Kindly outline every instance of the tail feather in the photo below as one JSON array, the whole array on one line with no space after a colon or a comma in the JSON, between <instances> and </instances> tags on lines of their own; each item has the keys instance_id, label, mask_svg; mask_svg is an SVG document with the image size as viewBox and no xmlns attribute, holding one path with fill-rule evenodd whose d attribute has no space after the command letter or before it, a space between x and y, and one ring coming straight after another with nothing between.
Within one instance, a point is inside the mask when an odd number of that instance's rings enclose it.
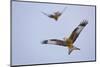
<instances>
[{"instance_id":1,"label":"tail feather","mask_svg":"<svg viewBox=\"0 0 100 67\"><path fill-rule=\"evenodd\" d=\"M68 54L70 55L71 54L73 50L80 50L80 49L74 46L73 48L69 48Z\"/></svg>"}]
</instances>

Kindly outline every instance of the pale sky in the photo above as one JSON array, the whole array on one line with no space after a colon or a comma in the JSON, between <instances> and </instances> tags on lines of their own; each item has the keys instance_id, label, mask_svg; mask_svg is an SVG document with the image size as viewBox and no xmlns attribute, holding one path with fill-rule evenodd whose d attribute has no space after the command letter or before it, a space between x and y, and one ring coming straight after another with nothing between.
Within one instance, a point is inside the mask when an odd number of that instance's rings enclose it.
<instances>
[{"instance_id":1,"label":"pale sky","mask_svg":"<svg viewBox=\"0 0 100 67\"><path fill-rule=\"evenodd\" d=\"M67 62L85 61L95 60L95 6L84 6L72 5L52 4L40 3L22 2L17 2L13 1L12 4L12 64L15 65L19 65L36 64L54 63ZM69 37L71 33L83 19L89 20L87 25L80 34L78 38L74 44L76 47L80 48L80 51L74 51L70 54L72 55L68 55L68 48L54 45L47 44L45 45L41 44L42 41L48 39L62 39L65 37ZM45 12L49 14L50 14L56 11L61 11L66 7L67 7L66 11L62 14L58 21L56 21L53 19L49 18L40 12Z\"/></svg>"}]
</instances>

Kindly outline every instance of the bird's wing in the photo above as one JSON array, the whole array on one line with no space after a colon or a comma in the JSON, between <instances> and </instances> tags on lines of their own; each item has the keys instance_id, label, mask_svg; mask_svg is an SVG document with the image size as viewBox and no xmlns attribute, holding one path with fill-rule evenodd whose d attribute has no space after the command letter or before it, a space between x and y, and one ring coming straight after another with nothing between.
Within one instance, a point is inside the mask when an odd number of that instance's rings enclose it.
<instances>
[{"instance_id":1,"label":"bird's wing","mask_svg":"<svg viewBox=\"0 0 100 67\"><path fill-rule=\"evenodd\" d=\"M52 15L48 15L48 17L53 18L55 18L55 16L51 14Z\"/></svg>"},{"instance_id":2,"label":"bird's wing","mask_svg":"<svg viewBox=\"0 0 100 67\"><path fill-rule=\"evenodd\" d=\"M65 11L67 7L65 7L61 12L61 14Z\"/></svg>"},{"instance_id":3,"label":"bird's wing","mask_svg":"<svg viewBox=\"0 0 100 67\"><path fill-rule=\"evenodd\" d=\"M45 13L46 12L42 12L43 14L51 18L54 18L54 15Z\"/></svg>"},{"instance_id":4,"label":"bird's wing","mask_svg":"<svg viewBox=\"0 0 100 67\"><path fill-rule=\"evenodd\" d=\"M48 39L50 40L45 40L41 43L44 44L50 44L62 46L66 46L65 41L56 39Z\"/></svg>"},{"instance_id":5,"label":"bird's wing","mask_svg":"<svg viewBox=\"0 0 100 67\"><path fill-rule=\"evenodd\" d=\"M77 38L78 37L80 33L83 29L88 23L88 21L87 20L83 20L74 30L70 36L69 39L71 39L73 43L74 43Z\"/></svg>"},{"instance_id":6,"label":"bird's wing","mask_svg":"<svg viewBox=\"0 0 100 67\"><path fill-rule=\"evenodd\" d=\"M44 12L40 12L42 13L47 16L48 16L48 14Z\"/></svg>"}]
</instances>

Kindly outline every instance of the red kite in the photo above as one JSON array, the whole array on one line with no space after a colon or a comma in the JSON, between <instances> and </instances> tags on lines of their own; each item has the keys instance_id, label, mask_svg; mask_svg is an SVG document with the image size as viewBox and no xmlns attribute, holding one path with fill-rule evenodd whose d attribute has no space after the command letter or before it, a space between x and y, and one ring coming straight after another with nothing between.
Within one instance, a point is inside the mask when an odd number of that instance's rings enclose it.
<instances>
[{"instance_id":1,"label":"red kite","mask_svg":"<svg viewBox=\"0 0 100 67\"><path fill-rule=\"evenodd\" d=\"M78 37L80 33L83 29L88 23L88 21L87 20L83 20L74 30L70 36L68 37L70 38L64 38L64 40L54 39L45 40L41 43L44 44L50 44L57 45L61 46L68 47L69 51L68 52L69 56L73 50L81 50L73 45L76 40Z\"/></svg>"},{"instance_id":2,"label":"red kite","mask_svg":"<svg viewBox=\"0 0 100 67\"><path fill-rule=\"evenodd\" d=\"M62 12L57 11L57 12L52 13L54 14L48 14L44 12L42 12L42 13L50 18L51 18L57 21L58 19L62 14L65 10L67 8L64 8Z\"/></svg>"}]
</instances>

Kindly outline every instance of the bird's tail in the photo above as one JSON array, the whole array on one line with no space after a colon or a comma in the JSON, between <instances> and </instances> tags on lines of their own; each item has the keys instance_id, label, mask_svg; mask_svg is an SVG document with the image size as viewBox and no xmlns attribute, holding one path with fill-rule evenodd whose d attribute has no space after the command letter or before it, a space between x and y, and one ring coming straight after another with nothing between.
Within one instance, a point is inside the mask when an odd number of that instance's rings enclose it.
<instances>
[{"instance_id":1,"label":"bird's tail","mask_svg":"<svg viewBox=\"0 0 100 67\"><path fill-rule=\"evenodd\" d=\"M73 50L80 50L80 49L74 46L73 47L68 49L68 54L70 55L71 54Z\"/></svg>"}]
</instances>

